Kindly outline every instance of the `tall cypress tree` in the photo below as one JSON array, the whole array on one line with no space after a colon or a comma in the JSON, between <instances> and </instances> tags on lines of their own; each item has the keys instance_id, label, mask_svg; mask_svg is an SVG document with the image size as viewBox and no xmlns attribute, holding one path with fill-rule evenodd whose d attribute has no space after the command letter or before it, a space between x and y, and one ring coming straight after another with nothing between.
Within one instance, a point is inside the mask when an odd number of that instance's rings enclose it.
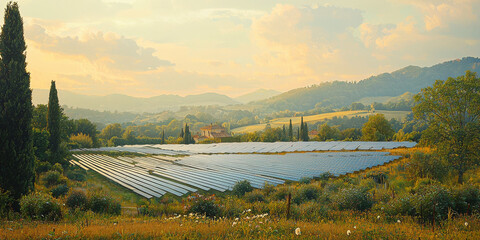
<instances>
[{"instance_id":1,"label":"tall cypress tree","mask_svg":"<svg viewBox=\"0 0 480 240\"><path fill-rule=\"evenodd\" d=\"M299 141L304 141L304 128L303 115L301 118L300 130L299 135Z\"/></svg>"},{"instance_id":2,"label":"tall cypress tree","mask_svg":"<svg viewBox=\"0 0 480 240\"><path fill-rule=\"evenodd\" d=\"M303 136L303 141L309 141L309 139L308 132L309 132L307 123L305 121L304 126L303 131L304 129Z\"/></svg>"},{"instance_id":3,"label":"tall cypress tree","mask_svg":"<svg viewBox=\"0 0 480 240\"><path fill-rule=\"evenodd\" d=\"M289 141L293 141L293 131L292 120L290 119L288 134Z\"/></svg>"},{"instance_id":4,"label":"tall cypress tree","mask_svg":"<svg viewBox=\"0 0 480 240\"><path fill-rule=\"evenodd\" d=\"M162 130L162 137L161 144L165 144L165 132L163 128Z\"/></svg>"},{"instance_id":5,"label":"tall cypress tree","mask_svg":"<svg viewBox=\"0 0 480 240\"><path fill-rule=\"evenodd\" d=\"M287 137L286 128L284 123L282 133L282 137L281 141L285 141Z\"/></svg>"},{"instance_id":6,"label":"tall cypress tree","mask_svg":"<svg viewBox=\"0 0 480 240\"><path fill-rule=\"evenodd\" d=\"M51 159L50 157L52 163L57 163L61 162L60 144L61 142L61 111L57 94L56 86L55 85L55 81L51 80L51 85L49 97L47 119L47 129L50 134L49 143L49 148L51 155Z\"/></svg>"},{"instance_id":7,"label":"tall cypress tree","mask_svg":"<svg viewBox=\"0 0 480 240\"><path fill-rule=\"evenodd\" d=\"M32 136L32 119L33 113L32 96L32 92L30 88L30 75L26 70L26 46L24 38L23 23L18 7L17 3L8 3L5 11L4 22L0 36L0 53L1 57L0 64L0 188L10 192L15 201L14 208L18 210L18 201L22 195L26 194L34 189L34 156Z\"/></svg>"}]
</instances>

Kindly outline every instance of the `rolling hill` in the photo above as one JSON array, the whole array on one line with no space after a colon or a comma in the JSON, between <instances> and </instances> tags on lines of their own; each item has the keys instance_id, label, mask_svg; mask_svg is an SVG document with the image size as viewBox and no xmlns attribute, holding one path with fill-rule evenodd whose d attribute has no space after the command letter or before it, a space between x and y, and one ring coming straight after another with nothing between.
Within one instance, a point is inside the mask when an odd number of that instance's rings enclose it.
<instances>
[{"instance_id":1,"label":"rolling hill","mask_svg":"<svg viewBox=\"0 0 480 240\"><path fill-rule=\"evenodd\" d=\"M259 89L255 91L250 93L245 94L235 98L233 99L235 100L242 103L248 103L253 101L257 101L267 99L271 97L275 96L281 93L275 90L267 89Z\"/></svg>"},{"instance_id":2,"label":"rolling hill","mask_svg":"<svg viewBox=\"0 0 480 240\"><path fill-rule=\"evenodd\" d=\"M338 81L323 83L319 85L295 89L289 91L271 98L251 103L252 104L271 111L282 111L287 109L293 111L304 111L309 109L326 107L339 108L360 100L367 97L381 97L383 101L388 96L393 97L401 95L406 92L417 93L423 88L432 85L437 79L444 80L450 77L455 77L464 75L467 70L476 72L480 71L480 58L467 57L442 63L429 67L425 67L409 66L390 73L386 73L375 76L356 82L348 82Z\"/></svg>"},{"instance_id":3,"label":"rolling hill","mask_svg":"<svg viewBox=\"0 0 480 240\"><path fill-rule=\"evenodd\" d=\"M215 93L207 93L195 95L190 95L183 97L176 95L163 95L147 98L143 98L133 97L125 95L115 94L104 96L83 95L59 89L58 94L61 105L66 105L70 107L81 108L102 111L112 111L138 113L148 112L152 113L159 112L166 110L176 110L182 106L195 106L218 105L222 106L240 103L227 96ZM34 89L32 94L33 104L44 104L48 103L48 98L49 90L39 89Z\"/></svg>"}]
</instances>

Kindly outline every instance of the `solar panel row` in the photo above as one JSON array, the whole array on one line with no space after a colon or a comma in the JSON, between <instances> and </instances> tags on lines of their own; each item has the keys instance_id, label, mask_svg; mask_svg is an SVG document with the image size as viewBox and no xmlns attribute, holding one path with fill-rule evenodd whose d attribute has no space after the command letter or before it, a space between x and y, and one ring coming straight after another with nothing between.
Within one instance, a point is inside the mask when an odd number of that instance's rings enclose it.
<instances>
[{"instance_id":1,"label":"solar panel row","mask_svg":"<svg viewBox=\"0 0 480 240\"><path fill-rule=\"evenodd\" d=\"M73 154L76 160L72 160L72 164L95 171L117 183L147 198L160 197L168 192L178 196L201 189L207 191L211 189L219 191L231 190L237 181L249 180L253 187L260 188L267 182L273 185L283 184L285 180L299 181L302 177L316 177L325 172L329 172L335 175L341 175L377 166L400 158L400 156L392 156L387 152L310 152L308 153L289 153L281 155L250 154L208 155L203 154L188 156L178 160L166 157L156 156L134 157L120 157L116 158L97 154Z\"/></svg>"}]
</instances>

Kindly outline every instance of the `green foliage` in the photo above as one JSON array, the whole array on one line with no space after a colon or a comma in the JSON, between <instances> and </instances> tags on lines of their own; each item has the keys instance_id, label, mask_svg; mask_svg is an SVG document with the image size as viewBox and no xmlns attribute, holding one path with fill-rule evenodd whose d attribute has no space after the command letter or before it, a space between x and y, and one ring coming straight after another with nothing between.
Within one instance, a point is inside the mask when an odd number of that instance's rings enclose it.
<instances>
[{"instance_id":1,"label":"green foliage","mask_svg":"<svg viewBox=\"0 0 480 240\"><path fill-rule=\"evenodd\" d=\"M62 115L57 94L56 86L55 85L55 81L51 80L51 86L49 96L48 108L47 121L47 129L50 135L49 140L49 149L51 154L50 161L53 163L58 163L63 161L60 147L61 141L61 115Z\"/></svg>"},{"instance_id":2,"label":"green foliage","mask_svg":"<svg viewBox=\"0 0 480 240\"><path fill-rule=\"evenodd\" d=\"M264 202L265 200L265 198L262 192L260 191L253 191L245 194L245 200L250 203L259 202Z\"/></svg>"},{"instance_id":3,"label":"green foliage","mask_svg":"<svg viewBox=\"0 0 480 240\"><path fill-rule=\"evenodd\" d=\"M77 135L73 135L70 137L70 141L77 144L79 147L80 148L92 148L93 146L93 141L91 137L82 133L78 133Z\"/></svg>"},{"instance_id":4,"label":"green foliage","mask_svg":"<svg viewBox=\"0 0 480 240\"><path fill-rule=\"evenodd\" d=\"M50 136L47 130L42 130L34 127L33 132L33 140L34 152L35 156L38 161L45 162L49 161L49 150L48 148L49 144L49 140L48 140Z\"/></svg>"},{"instance_id":5,"label":"green foliage","mask_svg":"<svg viewBox=\"0 0 480 240\"><path fill-rule=\"evenodd\" d=\"M86 181L86 171L80 168L75 168L71 170L69 170L66 172L66 176L68 179L81 182Z\"/></svg>"},{"instance_id":6,"label":"green foliage","mask_svg":"<svg viewBox=\"0 0 480 240\"><path fill-rule=\"evenodd\" d=\"M449 210L454 208L454 204L451 192L443 186L434 184L426 186L414 196L414 202L416 214L426 221L432 221L434 217L437 221L442 220L447 218Z\"/></svg>"},{"instance_id":7,"label":"green foliage","mask_svg":"<svg viewBox=\"0 0 480 240\"><path fill-rule=\"evenodd\" d=\"M74 190L70 192L66 199L65 204L67 207L73 210L77 208L84 210L87 208L88 201L87 198L86 194L82 191L78 190Z\"/></svg>"},{"instance_id":8,"label":"green foliage","mask_svg":"<svg viewBox=\"0 0 480 240\"><path fill-rule=\"evenodd\" d=\"M437 80L433 86L422 89L420 93L415 96L416 106L412 109L416 118L427 122L429 126L422 136L422 140L429 145L435 148L440 157L447 160L450 166L454 168L458 174L458 183L463 183L463 175L465 171L473 166L478 165L480 161L478 154L478 150L480 147L480 93L480 80L475 73L467 71L464 76L453 78L449 78L445 81Z\"/></svg>"},{"instance_id":9,"label":"green foliage","mask_svg":"<svg viewBox=\"0 0 480 240\"><path fill-rule=\"evenodd\" d=\"M99 193L94 193L89 197L88 201L88 205L89 209L96 213L99 213L115 215L120 215L121 213L121 205L120 203L109 196L105 194Z\"/></svg>"},{"instance_id":10,"label":"green foliage","mask_svg":"<svg viewBox=\"0 0 480 240\"><path fill-rule=\"evenodd\" d=\"M385 208L385 211L388 215L393 216L401 215L408 216L413 216L416 214L415 207L415 199L413 195L409 194L405 194L395 198L388 203Z\"/></svg>"},{"instance_id":11,"label":"green foliage","mask_svg":"<svg viewBox=\"0 0 480 240\"><path fill-rule=\"evenodd\" d=\"M340 138L340 131L335 127L330 127L327 123L323 123L325 124L321 125L318 131L318 136L320 141L335 140L339 140Z\"/></svg>"},{"instance_id":12,"label":"green foliage","mask_svg":"<svg viewBox=\"0 0 480 240\"><path fill-rule=\"evenodd\" d=\"M63 173L64 171L62 165L60 163L56 163L52 166L51 170L56 171L60 173Z\"/></svg>"},{"instance_id":13,"label":"green foliage","mask_svg":"<svg viewBox=\"0 0 480 240\"><path fill-rule=\"evenodd\" d=\"M7 214L11 211L12 199L9 193L10 192L3 191L1 188L0 190L0 219L4 218L5 217L9 215Z\"/></svg>"},{"instance_id":14,"label":"green foliage","mask_svg":"<svg viewBox=\"0 0 480 240\"><path fill-rule=\"evenodd\" d=\"M390 124L385 118L386 117L382 114L376 114L374 115L369 117L368 122L364 124L364 125L362 129L362 140L365 141L386 141L391 140L394 134L395 133Z\"/></svg>"},{"instance_id":15,"label":"green foliage","mask_svg":"<svg viewBox=\"0 0 480 240\"><path fill-rule=\"evenodd\" d=\"M340 210L347 210L345 209L362 211L370 209L374 203L371 195L366 188L354 187L348 187L350 188L345 188L339 191L335 197L334 196L334 201L337 205Z\"/></svg>"},{"instance_id":16,"label":"green foliage","mask_svg":"<svg viewBox=\"0 0 480 240\"><path fill-rule=\"evenodd\" d=\"M240 197L245 195L245 193L253 191L253 188L248 180L244 180L238 182L233 186L232 193Z\"/></svg>"},{"instance_id":17,"label":"green foliage","mask_svg":"<svg viewBox=\"0 0 480 240\"><path fill-rule=\"evenodd\" d=\"M58 171L50 170L42 177L42 180L47 188L60 184L62 184L66 183L66 181L62 175Z\"/></svg>"},{"instance_id":18,"label":"green foliage","mask_svg":"<svg viewBox=\"0 0 480 240\"><path fill-rule=\"evenodd\" d=\"M99 136L99 137L104 139L108 141L109 140L113 137L121 138L123 134L124 131L119 123L113 123L115 124L110 124L105 127L101 132Z\"/></svg>"},{"instance_id":19,"label":"green foliage","mask_svg":"<svg viewBox=\"0 0 480 240\"><path fill-rule=\"evenodd\" d=\"M9 2L6 7L2 29L0 36L0 130L0 188L10 192L13 199L18 200L23 195L34 189L34 180L35 176L34 169L34 153L32 137L32 119L33 115L32 98L32 92L30 88L30 76L26 69L26 46L24 38L23 21L19 11L18 4L14 2ZM18 208L17 203L13 208Z\"/></svg>"},{"instance_id":20,"label":"green foliage","mask_svg":"<svg viewBox=\"0 0 480 240\"><path fill-rule=\"evenodd\" d=\"M308 201L315 200L319 197L320 193L320 190L316 187L312 185L302 185L295 191L293 196L292 198L294 203L299 204L303 203Z\"/></svg>"},{"instance_id":21,"label":"green foliage","mask_svg":"<svg viewBox=\"0 0 480 240\"><path fill-rule=\"evenodd\" d=\"M37 174L43 173L49 171L52 167L52 165L48 162L41 162L37 160L36 162L36 166L35 169Z\"/></svg>"},{"instance_id":22,"label":"green foliage","mask_svg":"<svg viewBox=\"0 0 480 240\"><path fill-rule=\"evenodd\" d=\"M438 155L419 152L415 152L411 157L411 159L408 165L408 172L411 177L424 178L429 178L441 181L445 179L449 172L448 164L444 160L440 159Z\"/></svg>"},{"instance_id":23,"label":"green foliage","mask_svg":"<svg viewBox=\"0 0 480 240\"><path fill-rule=\"evenodd\" d=\"M453 199L456 211L461 214L467 214L480 213L480 188L470 185L461 185L461 186L453 190L452 195L453 193Z\"/></svg>"},{"instance_id":24,"label":"green foliage","mask_svg":"<svg viewBox=\"0 0 480 240\"><path fill-rule=\"evenodd\" d=\"M98 144L97 134L96 125L87 119L79 119L77 120L73 120L74 126L75 124L75 129L72 134L74 135L78 135L81 133L90 137L92 141L92 146L97 146Z\"/></svg>"},{"instance_id":25,"label":"green foliage","mask_svg":"<svg viewBox=\"0 0 480 240\"><path fill-rule=\"evenodd\" d=\"M61 208L59 203L49 195L42 193L34 192L30 194L23 197L20 201L20 210L23 216L30 219L34 220L57 221L61 220L63 216L62 213Z\"/></svg>"},{"instance_id":26,"label":"green foliage","mask_svg":"<svg viewBox=\"0 0 480 240\"><path fill-rule=\"evenodd\" d=\"M187 212L197 214L204 215L208 217L212 217L217 216L221 213L221 209L220 208L215 202L215 197L213 196L206 197L198 194L194 194L190 196L189 196L187 200L188 202L187 208Z\"/></svg>"},{"instance_id":27,"label":"green foliage","mask_svg":"<svg viewBox=\"0 0 480 240\"><path fill-rule=\"evenodd\" d=\"M61 184L63 185L58 185L51 190L51 193L54 198L58 198L64 196L68 193L69 189L69 187L65 184Z\"/></svg>"},{"instance_id":28,"label":"green foliage","mask_svg":"<svg viewBox=\"0 0 480 240\"><path fill-rule=\"evenodd\" d=\"M312 180L312 178L308 177L302 177L298 182L302 184L309 184Z\"/></svg>"}]
</instances>

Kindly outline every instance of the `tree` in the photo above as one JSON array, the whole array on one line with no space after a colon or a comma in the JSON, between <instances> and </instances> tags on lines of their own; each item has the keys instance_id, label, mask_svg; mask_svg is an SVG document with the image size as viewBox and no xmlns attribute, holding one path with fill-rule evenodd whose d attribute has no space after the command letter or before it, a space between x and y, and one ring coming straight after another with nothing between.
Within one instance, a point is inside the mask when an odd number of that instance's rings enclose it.
<instances>
[{"instance_id":1,"label":"tree","mask_svg":"<svg viewBox=\"0 0 480 240\"><path fill-rule=\"evenodd\" d=\"M122 137L124 131L119 123L113 123L115 124L110 124L105 127L101 132L99 137L100 137L108 141L109 140L113 137L115 136L119 138Z\"/></svg>"},{"instance_id":2,"label":"tree","mask_svg":"<svg viewBox=\"0 0 480 240\"><path fill-rule=\"evenodd\" d=\"M9 192L15 201L14 208L18 210L18 201L22 195L26 194L34 189L34 154L32 136L32 114L33 109L32 100L32 93L30 87L30 75L26 70L26 46L24 38L23 21L20 15L17 3L8 3L5 11L4 22L0 36L0 54L1 58L0 63L0 188Z\"/></svg>"},{"instance_id":3,"label":"tree","mask_svg":"<svg viewBox=\"0 0 480 240\"><path fill-rule=\"evenodd\" d=\"M303 131L303 141L309 141L309 135L308 137L309 132L307 123L305 121Z\"/></svg>"},{"instance_id":4,"label":"tree","mask_svg":"<svg viewBox=\"0 0 480 240\"><path fill-rule=\"evenodd\" d=\"M77 135L80 133L82 133L89 136L92 140L93 144L93 146L97 146L97 135L96 137L97 132L95 124L94 124L87 119L80 119L74 121L75 125L75 129L76 128L73 134L76 135Z\"/></svg>"},{"instance_id":5,"label":"tree","mask_svg":"<svg viewBox=\"0 0 480 240\"><path fill-rule=\"evenodd\" d=\"M367 141L384 141L391 140L394 134L395 133L390 124L385 118L386 117L382 114L377 114L370 116L367 122L363 125L362 132L362 140Z\"/></svg>"},{"instance_id":6,"label":"tree","mask_svg":"<svg viewBox=\"0 0 480 240\"><path fill-rule=\"evenodd\" d=\"M165 131L166 130L162 129L162 137L161 144L165 144Z\"/></svg>"},{"instance_id":7,"label":"tree","mask_svg":"<svg viewBox=\"0 0 480 240\"><path fill-rule=\"evenodd\" d=\"M340 130L339 132L338 128L331 127L326 123L322 124L319 129L318 136L320 141L334 140L338 140L340 135Z\"/></svg>"},{"instance_id":8,"label":"tree","mask_svg":"<svg viewBox=\"0 0 480 240\"><path fill-rule=\"evenodd\" d=\"M33 110L33 114L32 127L41 130L46 130L47 128L47 122L48 106L44 104L38 104Z\"/></svg>"},{"instance_id":9,"label":"tree","mask_svg":"<svg viewBox=\"0 0 480 240\"><path fill-rule=\"evenodd\" d=\"M290 119L288 134L288 137L289 141L293 141L293 131L292 120Z\"/></svg>"},{"instance_id":10,"label":"tree","mask_svg":"<svg viewBox=\"0 0 480 240\"><path fill-rule=\"evenodd\" d=\"M62 159L62 155L60 150L61 136L61 109L60 107L55 84L55 81L51 81L51 86L49 96L48 108L47 119L47 130L50 134L49 141L49 148L51 155L51 162L52 164L56 163L60 163Z\"/></svg>"},{"instance_id":11,"label":"tree","mask_svg":"<svg viewBox=\"0 0 480 240\"><path fill-rule=\"evenodd\" d=\"M300 128L299 135L299 139L297 140L301 141L304 141L304 128L303 115L301 118Z\"/></svg>"},{"instance_id":12,"label":"tree","mask_svg":"<svg viewBox=\"0 0 480 240\"><path fill-rule=\"evenodd\" d=\"M435 148L440 157L446 160L458 173L458 183L463 183L463 176L466 170L474 166L479 164L480 132L480 80L474 72L467 71L465 75L454 78L449 78L445 81L437 80L432 87L423 88L420 93L415 96L415 100L416 104L413 110L415 118L423 120L429 125L422 135L422 139L429 145Z\"/></svg>"}]
</instances>

